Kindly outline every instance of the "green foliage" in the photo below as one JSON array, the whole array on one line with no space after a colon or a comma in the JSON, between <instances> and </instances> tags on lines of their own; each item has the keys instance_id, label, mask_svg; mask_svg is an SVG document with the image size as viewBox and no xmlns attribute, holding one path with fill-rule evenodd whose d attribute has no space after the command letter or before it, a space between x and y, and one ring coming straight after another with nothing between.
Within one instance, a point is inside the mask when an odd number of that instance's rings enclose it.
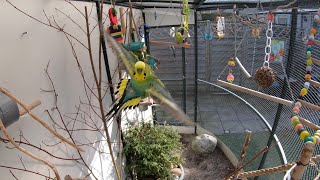
<instances>
[{"instance_id":1,"label":"green foliage","mask_svg":"<svg viewBox=\"0 0 320 180\"><path fill-rule=\"evenodd\" d=\"M126 171L131 174L135 174L138 179L149 176L152 176L163 179L170 178L171 165L178 165L182 163L183 159L181 155L184 148L180 140L181 137L178 132L169 127L156 125L154 126L148 123L144 123L137 126L135 126L129 129L124 136L124 140L125 144L124 150L127 160Z\"/></svg>"}]
</instances>

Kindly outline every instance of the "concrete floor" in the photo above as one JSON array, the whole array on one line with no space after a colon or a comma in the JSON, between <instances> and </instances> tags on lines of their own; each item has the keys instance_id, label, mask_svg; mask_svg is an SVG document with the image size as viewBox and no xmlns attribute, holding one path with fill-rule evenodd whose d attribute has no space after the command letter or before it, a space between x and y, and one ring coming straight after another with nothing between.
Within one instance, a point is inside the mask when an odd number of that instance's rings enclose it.
<instances>
[{"instance_id":1,"label":"concrete floor","mask_svg":"<svg viewBox=\"0 0 320 180\"><path fill-rule=\"evenodd\" d=\"M198 98L198 122L202 127L216 135L221 135L227 133L242 133L248 130L255 132L262 131L268 131L266 126L256 113L249 107L239 100L233 96L229 94L201 94ZM172 124L179 124L179 122L175 120L160 109L158 109L156 115L157 113L157 120L161 122L165 121ZM189 97L187 100L187 113L193 120L194 116L194 102L192 98L189 101ZM181 107L183 106L181 102L181 95L174 95L178 105Z\"/></svg>"},{"instance_id":2,"label":"concrete floor","mask_svg":"<svg viewBox=\"0 0 320 180\"><path fill-rule=\"evenodd\" d=\"M200 116L200 120L199 121L201 126L217 135L228 133L241 133L247 130L254 131L254 132L267 130L264 124L257 114L242 102L232 96L227 94L223 95L213 95L199 96L199 106L198 108Z\"/></svg>"}]
</instances>

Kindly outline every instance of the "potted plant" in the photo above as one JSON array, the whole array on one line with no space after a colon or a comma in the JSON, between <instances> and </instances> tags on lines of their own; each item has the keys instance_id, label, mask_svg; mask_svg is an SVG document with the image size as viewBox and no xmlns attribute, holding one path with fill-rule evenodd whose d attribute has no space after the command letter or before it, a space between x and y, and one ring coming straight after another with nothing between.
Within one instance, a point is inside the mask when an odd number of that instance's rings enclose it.
<instances>
[{"instance_id":1,"label":"potted plant","mask_svg":"<svg viewBox=\"0 0 320 180\"><path fill-rule=\"evenodd\" d=\"M128 129L124 136L124 151L127 161L126 172L130 174L133 179L171 179L172 175L170 171L173 166L177 166L183 162L182 151L185 149L180 141L181 136L174 130L168 126L152 125L148 123L143 123L132 127Z\"/></svg>"}]
</instances>

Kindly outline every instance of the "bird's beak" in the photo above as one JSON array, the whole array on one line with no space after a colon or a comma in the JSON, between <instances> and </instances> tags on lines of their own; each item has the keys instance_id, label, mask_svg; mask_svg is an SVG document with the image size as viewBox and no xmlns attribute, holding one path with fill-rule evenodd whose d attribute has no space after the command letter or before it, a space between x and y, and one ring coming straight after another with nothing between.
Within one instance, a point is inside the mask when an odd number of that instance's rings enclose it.
<instances>
[{"instance_id":1,"label":"bird's beak","mask_svg":"<svg viewBox=\"0 0 320 180\"><path fill-rule=\"evenodd\" d=\"M137 72L140 74L142 72L142 68L137 68Z\"/></svg>"}]
</instances>

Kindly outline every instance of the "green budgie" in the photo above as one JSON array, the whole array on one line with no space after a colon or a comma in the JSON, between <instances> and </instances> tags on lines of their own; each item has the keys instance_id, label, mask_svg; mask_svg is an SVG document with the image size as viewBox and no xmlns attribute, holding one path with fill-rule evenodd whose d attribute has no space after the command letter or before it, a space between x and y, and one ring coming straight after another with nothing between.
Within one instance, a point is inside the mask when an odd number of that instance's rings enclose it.
<instances>
[{"instance_id":1,"label":"green budgie","mask_svg":"<svg viewBox=\"0 0 320 180\"><path fill-rule=\"evenodd\" d=\"M127 50L120 44L113 39L110 35L106 34L107 39L114 51L117 55L119 60L121 60L131 78L129 79L122 79L118 84L116 95L116 99L112 106L111 110L108 112L107 117L109 119L114 116L118 115L119 112L128 108L133 108L137 107L142 99L147 97L150 95L154 99L167 111L174 117L179 120L189 125L194 124L190 119L173 101L173 99L170 94L166 89L164 85L159 78L155 75L150 66L142 61L139 61L137 57L132 53Z\"/></svg>"}]
</instances>

